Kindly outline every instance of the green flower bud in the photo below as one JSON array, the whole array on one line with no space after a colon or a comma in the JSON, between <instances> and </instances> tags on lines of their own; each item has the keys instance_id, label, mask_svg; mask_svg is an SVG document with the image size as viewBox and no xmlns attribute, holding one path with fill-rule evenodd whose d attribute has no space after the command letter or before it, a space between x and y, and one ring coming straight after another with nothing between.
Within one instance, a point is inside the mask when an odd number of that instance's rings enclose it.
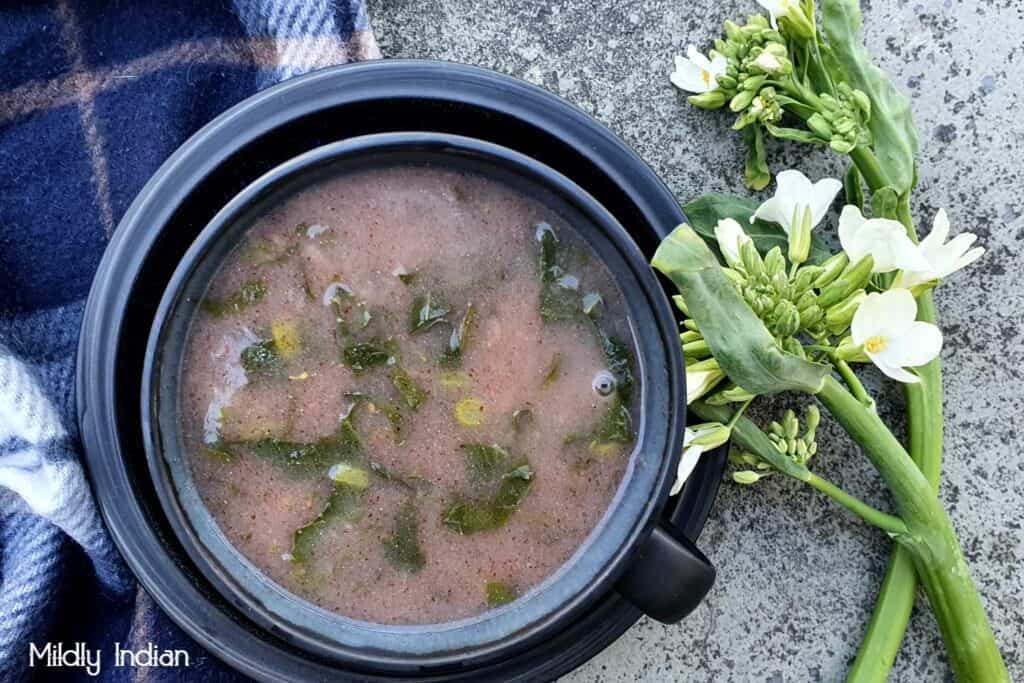
<instances>
[{"instance_id":1,"label":"green flower bud","mask_svg":"<svg viewBox=\"0 0 1024 683\"><path fill-rule=\"evenodd\" d=\"M869 254L863 257L855 263L848 266L843 272L841 277L850 282L850 289L848 293L861 288L867 284L871 277L874 266L873 257Z\"/></svg>"},{"instance_id":2,"label":"green flower bud","mask_svg":"<svg viewBox=\"0 0 1024 683\"><path fill-rule=\"evenodd\" d=\"M858 89L854 89L852 92L852 99L864 115L864 119L869 119L871 115L871 100L864 92Z\"/></svg>"},{"instance_id":3,"label":"green flower bud","mask_svg":"<svg viewBox=\"0 0 1024 683\"><path fill-rule=\"evenodd\" d=\"M731 268L722 268L723 274L735 284L739 286L743 286L746 282L746 280L742 274L735 270Z\"/></svg>"},{"instance_id":4,"label":"green flower bud","mask_svg":"<svg viewBox=\"0 0 1024 683\"><path fill-rule=\"evenodd\" d=\"M829 142L829 146L838 153L843 154L848 154L856 148L856 144L853 142L836 138L834 138Z\"/></svg>"},{"instance_id":5,"label":"green flower bud","mask_svg":"<svg viewBox=\"0 0 1024 683\"><path fill-rule=\"evenodd\" d=\"M743 80L741 84L741 88L746 91L750 91L756 93L762 86L767 79L766 75L762 74L760 75L750 76Z\"/></svg>"},{"instance_id":6,"label":"green flower bud","mask_svg":"<svg viewBox=\"0 0 1024 683\"><path fill-rule=\"evenodd\" d=\"M756 483L764 476L750 470L741 470L733 473L733 479L736 483L744 485L752 485Z\"/></svg>"},{"instance_id":7,"label":"green flower bud","mask_svg":"<svg viewBox=\"0 0 1024 683\"><path fill-rule=\"evenodd\" d=\"M768 327L774 336L779 338L790 337L798 331L800 326L800 314L791 301L783 300L777 303L770 314L768 322Z\"/></svg>"},{"instance_id":8,"label":"green flower bud","mask_svg":"<svg viewBox=\"0 0 1024 683\"><path fill-rule=\"evenodd\" d=\"M822 320L824 313L820 306L813 304L804 309L800 310L800 326L804 329L810 329Z\"/></svg>"},{"instance_id":9,"label":"green flower bud","mask_svg":"<svg viewBox=\"0 0 1024 683\"><path fill-rule=\"evenodd\" d=\"M694 106L706 110L715 110L720 108L725 104L727 97L726 93L717 87L715 90L695 95L691 95L687 97L688 102Z\"/></svg>"},{"instance_id":10,"label":"green flower bud","mask_svg":"<svg viewBox=\"0 0 1024 683\"><path fill-rule=\"evenodd\" d=\"M864 289L858 289L838 304L828 309L825 320L827 328L831 334L839 334L849 328L851 322L856 311L860 306L866 296Z\"/></svg>"},{"instance_id":11,"label":"green flower bud","mask_svg":"<svg viewBox=\"0 0 1024 683\"><path fill-rule=\"evenodd\" d=\"M710 350L705 339L701 339L682 344L683 358L700 360L710 356Z\"/></svg>"},{"instance_id":12,"label":"green flower bud","mask_svg":"<svg viewBox=\"0 0 1024 683\"><path fill-rule=\"evenodd\" d=\"M759 29L770 29L770 24L768 18L761 14L748 15L747 26Z\"/></svg>"},{"instance_id":13,"label":"green flower bud","mask_svg":"<svg viewBox=\"0 0 1024 683\"><path fill-rule=\"evenodd\" d=\"M691 429L701 433L689 442L690 444L703 446L707 449L716 448L727 442L731 435L731 429L728 427L719 423L705 423L693 426Z\"/></svg>"},{"instance_id":14,"label":"green flower bud","mask_svg":"<svg viewBox=\"0 0 1024 683\"><path fill-rule=\"evenodd\" d=\"M785 272L786 264L785 259L782 254L782 250L779 246L775 246L765 256L764 261L765 273L772 276Z\"/></svg>"},{"instance_id":15,"label":"green flower bud","mask_svg":"<svg viewBox=\"0 0 1024 683\"><path fill-rule=\"evenodd\" d=\"M740 256L747 274L753 277L760 275L764 272L764 263L752 241L745 241L740 248Z\"/></svg>"},{"instance_id":16,"label":"green flower bud","mask_svg":"<svg viewBox=\"0 0 1024 683\"><path fill-rule=\"evenodd\" d=\"M807 119L806 124L810 130L823 140L830 140L833 136L833 130L821 113L816 113Z\"/></svg>"},{"instance_id":17,"label":"green flower bud","mask_svg":"<svg viewBox=\"0 0 1024 683\"><path fill-rule=\"evenodd\" d=\"M792 337L788 337L783 340L782 345L783 350L802 359L806 357L806 353L801 343Z\"/></svg>"},{"instance_id":18,"label":"green flower bud","mask_svg":"<svg viewBox=\"0 0 1024 683\"><path fill-rule=\"evenodd\" d=\"M687 319L682 322L685 329L695 331L699 331L698 327L695 321L691 319Z\"/></svg>"},{"instance_id":19,"label":"green flower bud","mask_svg":"<svg viewBox=\"0 0 1024 683\"><path fill-rule=\"evenodd\" d=\"M756 94L755 92L747 90L742 90L735 95L730 102L729 106L732 112L737 113L747 108L753 100Z\"/></svg>"},{"instance_id":20,"label":"green flower bud","mask_svg":"<svg viewBox=\"0 0 1024 683\"><path fill-rule=\"evenodd\" d=\"M688 330L679 335L680 339L680 343L684 345L691 342L703 339L702 335L696 331Z\"/></svg>"},{"instance_id":21,"label":"green flower bud","mask_svg":"<svg viewBox=\"0 0 1024 683\"><path fill-rule=\"evenodd\" d=\"M689 316L689 312L687 307L682 296L677 294L677 295L672 296L672 301L676 306L684 315Z\"/></svg>"},{"instance_id":22,"label":"green flower bud","mask_svg":"<svg viewBox=\"0 0 1024 683\"><path fill-rule=\"evenodd\" d=\"M793 287L796 294L800 297L809 290L815 280L824 270L818 266L803 266L798 270L793 282Z\"/></svg>"},{"instance_id":23,"label":"green flower bud","mask_svg":"<svg viewBox=\"0 0 1024 683\"><path fill-rule=\"evenodd\" d=\"M855 288L850 285L852 284L846 277L840 277L822 289L819 295L818 303L822 308L827 309L841 301Z\"/></svg>"},{"instance_id":24,"label":"green flower bud","mask_svg":"<svg viewBox=\"0 0 1024 683\"><path fill-rule=\"evenodd\" d=\"M753 399L755 395L748 392L737 385L731 384L724 389L717 392L712 396L706 399L705 402L712 405L724 405L736 402L742 402Z\"/></svg>"},{"instance_id":25,"label":"green flower bud","mask_svg":"<svg viewBox=\"0 0 1024 683\"><path fill-rule=\"evenodd\" d=\"M823 288L835 280L843 271L849 263L848 256L843 252L834 255L821 264L822 272L813 283L813 287L819 289Z\"/></svg>"},{"instance_id":26,"label":"green flower bud","mask_svg":"<svg viewBox=\"0 0 1024 683\"><path fill-rule=\"evenodd\" d=\"M725 74L717 77L716 81L720 89L727 91L733 91L737 88L738 82L736 77Z\"/></svg>"},{"instance_id":27,"label":"green flower bud","mask_svg":"<svg viewBox=\"0 0 1024 683\"><path fill-rule=\"evenodd\" d=\"M767 315L774 309L775 302L772 298L763 294L755 297L753 307L759 317Z\"/></svg>"},{"instance_id":28,"label":"green flower bud","mask_svg":"<svg viewBox=\"0 0 1024 683\"><path fill-rule=\"evenodd\" d=\"M814 435L819 424L821 415L819 409L814 405L809 405L805 414L805 419L806 431L804 437L805 441L813 441Z\"/></svg>"},{"instance_id":29,"label":"green flower bud","mask_svg":"<svg viewBox=\"0 0 1024 683\"><path fill-rule=\"evenodd\" d=\"M731 40L736 38L740 35L741 27L732 21L730 20L726 20L723 25L724 32L727 38Z\"/></svg>"}]
</instances>

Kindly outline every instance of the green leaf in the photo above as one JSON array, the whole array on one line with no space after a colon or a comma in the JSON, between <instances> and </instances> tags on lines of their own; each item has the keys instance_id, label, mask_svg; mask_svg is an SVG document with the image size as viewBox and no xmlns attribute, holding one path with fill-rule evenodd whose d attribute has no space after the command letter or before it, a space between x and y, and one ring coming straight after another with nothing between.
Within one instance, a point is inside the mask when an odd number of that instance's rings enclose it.
<instances>
[{"instance_id":1,"label":"green leaf","mask_svg":"<svg viewBox=\"0 0 1024 683\"><path fill-rule=\"evenodd\" d=\"M357 521L362 517L364 511L362 490L340 483L334 485L326 503L316 518L294 532L291 553L291 561L295 563L305 563L310 559L313 547L327 527L336 520Z\"/></svg>"},{"instance_id":2,"label":"green leaf","mask_svg":"<svg viewBox=\"0 0 1024 683\"><path fill-rule=\"evenodd\" d=\"M822 145L827 143L819 138L811 132L807 130L776 126L772 124L766 124L766 127L772 136L777 138L801 143Z\"/></svg>"},{"instance_id":3,"label":"green leaf","mask_svg":"<svg viewBox=\"0 0 1024 683\"><path fill-rule=\"evenodd\" d=\"M486 600L488 607L495 607L510 603L515 600L517 596L517 592L512 586L500 581L490 581L485 584Z\"/></svg>"},{"instance_id":4,"label":"green leaf","mask_svg":"<svg viewBox=\"0 0 1024 683\"><path fill-rule=\"evenodd\" d=\"M714 234L714 230L719 220L726 218L732 218L738 222L752 239L759 253L765 254L778 245L785 253L788 249L788 241L784 230L780 225L757 219L751 224L750 220L759 205L758 201L748 198L715 193L708 193L682 207L692 227L717 253L717 241ZM812 232L811 245L807 262L811 264L821 263L832 254Z\"/></svg>"},{"instance_id":5,"label":"green leaf","mask_svg":"<svg viewBox=\"0 0 1024 683\"><path fill-rule=\"evenodd\" d=\"M361 401L357 401L346 416L340 423L335 433L312 442L298 442L270 437L251 441L240 441L222 445L227 448L240 447L247 449L258 457L268 460L283 468L305 474L320 472L336 463L358 461L362 453L362 444L354 424L357 408Z\"/></svg>"},{"instance_id":6,"label":"green leaf","mask_svg":"<svg viewBox=\"0 0 1024 683\"><path fill-rule=\"evenodd\" d=\"M443 353L441 361L442 365L449 368L459 367L462 362L462 356L470 341L476 322L476 309L470 302L459 324L453 329Z\"/></svg>"},{"instance_id":7,"label":"green leaf","mask_svg":"<svg viewBox=\"0 0 1024 683\"><path fill-rule=\"evenodd\" d=\"M904 194L913 187L915 180L914 162L918 147L917 132L913 123L909 101L882 70L873 64L861 38L861 14L858 0L821 0L822 30L829 41L829 51L835 63L842 71L842 78L851 86L864 92L871 101L871 112L868 127L873 137L873 147L884 175L899 194Z\"/></svg>"},{"instance_id":8,"label":"green leaf","mask_svg":"<svg viewBox=\"0 0 1024 683\"><path fill-rule=\"evenodd\" d=\"M419 512L413 501L406 501L397 511L394 518L392 535L385 541L385 555L395 565L401 569L415 573L421 570L426 562L425 557L419 542Z\"/></svg>"},{"instance_id":9,"label":"green leaf","mask_svg":"<svg viewBox=\"0 0 1024 683\"><path fill-rule=\"evenodd\" d=\"M240 363L250 380L260 377L269 376L279 373L283 367L281 358L274 340L262 340L249 345L240 352Z\"/></svg>"},{"instance_id":10,"label":"green leaf","mask_svg":"<svg viewBox=\"0 0 1024 683\"><path fill-rule=\"evenodd\" d=\"M413 379L404 369L396 366L393 370L391 376L392 382L406 404L410 409L415 410L426 400L426 393Z\"/></svg>"},{"instance_id":11,"label":"green leaf","mask_svg":"<svg viewBox=\"0 0 1024 683\"><path fill-rule=\"evenodd\" d=\"M223 299L205 298L201 304L201 309L215 317L220 317L230 314L238 313L262 301L266 292L266 283L262 280L248 280L243 282L239 290Z\"/></svg>"},{"instance_id":12,"label":"green leaf","mask_svg":"<svg viewBox=\"0 0 1024 683\"><path fill-rule=\"evenodd\" d=\"M734 383L753 394L771 394L789 390L817 393L830 371L829 366L808 361L781 350L763 323L743 300L733 284L726 276L714 255L696 232L685 224L678 227L662 241L651 263L674 283L686 301L691 317L696 323L718 363Z\"/></svg>"},{"instance_id":13,"label":"green leaf","mask_svg":"<svg viewBox=\"0 0 1024 683\"><path fill-rule=\"evenodd\" d=\"M499 481L509 460L509 454L499 446L474 443L460 445L465 458L467 476L471 487L478 491L485 491L494 487Z\"/></svg>"},{"instance_id":14,"label":"green leaf","mask_svg":"<svg viewBox=\"0 0 1024 683\"><path fill-rule=\"evenodd\" d=\"M622 404L627 405L631 402L634 380L632 368L633 360L633 355L628 345L606 333L600 326L596 320L591 319L594 331L604 355L608 370L616 380L616 392Z\"/></svg>"},{"instance_id":15,"label":"green leaf","mask_svg":"<svg viewBox=\"0 0 1024 683\"><path fill-rule=\"evenodd\" d=\"M762 132L759 125L754 124L743 127L741 135L747 147L747 152L745 161L744 178L746 187L756 191L764 189L771 182L771 174L766 161Z\"/></svg>"},{"instance_id":16,"label":"green leaf","mask_svg":"<svg viewBox=\"0 0 1024 683\"><path fill-rule=\"evenodd\" d=\"M534 473L526 458L516 458L507 462L503 473L499 478L496 491L490 497L457 494L452 502L446 506L442 512L442 523L450 529L460 534L470 534L499 528L505 525L531 488Z\"/></svg>"},{"instance_id":17,"label":"green leaf","mask_svg":"<svg viewBox=\"0 0 1024 683\"><path fill-rule=\"evenodd\" d=\"M386 364L392 356L390 345L379 338L364 342L357 342L349 344L343 349L342 358L345 365L357 373L362 372L374 367Z\"/></svg>"},{"instance_id":18,"label":"green leaf","mask_svg":"<svg viewBox=\"0 0 1024 683\"><path fill-rule=\"evenodd\" d=\"M557 351L552 358L545 373L542 383L542 387L548 387L555 383L561 374L561 370L563 359L563 354Z\"/></svg>"},{"instance_id":19,"label":"green leaf","mask_svg":"<svg viewBox=\"0 0 1024 683\"><path fill-rule=\"evenodd\" d=\"M424 296L415 297L410 313L408 329L409 334L416 334L424 332L439 323L444 322L452 309L429 293Z\"/></svg>"},{"instance_id":20,"label":"green leaf","mask_svg":"<svg viewBox=\"0 0 1024 683\"><path fill-rule=\"evenodd\" d=\"M562 246L553 228L547 223L539 223L535 229L535 235L539 248L539 258L538 262L541 278L541 287L539 308L542 320L550 322L576 319L583 310L578 278L565 270L561 263L565 258Z\"/></svg>"}]
</instances>

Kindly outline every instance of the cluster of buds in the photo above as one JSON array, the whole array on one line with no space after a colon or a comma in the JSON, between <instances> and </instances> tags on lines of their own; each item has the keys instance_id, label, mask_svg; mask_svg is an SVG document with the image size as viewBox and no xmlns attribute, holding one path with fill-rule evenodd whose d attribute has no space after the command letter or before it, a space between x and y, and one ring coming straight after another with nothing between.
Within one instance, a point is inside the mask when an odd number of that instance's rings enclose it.
<instances>
[{"instance_id":1,"label":"cluster of buds","mask_svg":"<svg viewBox=\"0 0 1024 683\"><path fill-rule=\"evenodd\" d=\"M813 405L808 407L804 417L804 427L802 431L800 422L793 410L786 410L779 421L772 421L768 431L768 437L779 453L801 466L806 466L808 462L817 452L816 431L820 421L820 411ZM732 464L740 469L733 474L734 481L743 484L753 484L772 473L774 469L772 465L755 454L733 448L728 456Z\"/></svg>"},{"instance_id":2,"label":"cluster of buds","mask_svg":"<svg viewBox=\"0 0 1024 683\"><path fill-rule=\"evenodd\" d=\"M774 122L781 119L782 110L774 100L774 90L764 86L769 79L786 76L793 70L783 36L770 26L768 21L763 15L752 15L746 25L741 26L729 21L725 22L725 39L715 40L715 53L723 56L726 60L726 66L723 73L716 76L716 88L690 97L689 101L696 106L706 109L718 109L728 103L730 110L741 114L740 120L748 123L753 121Z\"/></svg>"},{"instance_id":3,"label":"cluster of buds","mask_svg":"<svg viewBox=\"0 0 1024 683\"><path fill-rule=\"evenodd\" d=\"M807 127L819 141L830 146L839 153L847 154L858 146L872 144L868 123L871 113L871 101L864 92L851 88L846 82L839 82L836 96L825 94L819 95L820 109L806 120Z\"/></svg>"}]
</instances>

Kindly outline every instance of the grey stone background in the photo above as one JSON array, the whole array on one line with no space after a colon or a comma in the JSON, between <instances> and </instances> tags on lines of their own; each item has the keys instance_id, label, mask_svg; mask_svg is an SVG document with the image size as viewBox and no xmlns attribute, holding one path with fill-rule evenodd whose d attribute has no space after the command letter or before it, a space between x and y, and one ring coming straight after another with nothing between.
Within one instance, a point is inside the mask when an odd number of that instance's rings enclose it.
<instances>
[{"instance_id":1,"label":"grey stone background","mask_svg":"<svg viewBox=\"0 0 1024 683\"><path fill-rule=\"evenodd\" d=\"M972 270L959 273L939 290L938 306L944 331L947 445L941 494L951 512L1013 678L1024 679L1024 441L1020 379L1024 356L1022 269L1024 114L1019 107L1024 49L1024 2L1017 0L886 2L864 0L866 40L873 55L911 97L921 137L920 182L914 209L920 225L927 227L939 206L949 210L955 231L974 230L990 251ZM607 650L564 680L571 681L840 681L855 653L876 594L891 546L879 534L796 482L770 479L751 489L726 482L699 544L719 567L719 581L705 603L681 625L666 626L644 619ZM742 151L728 117L690 109L668 81L672 58L692 42L705 49L725 19L740 17L758 8L753 2L701 0L369 0L373 27L386 56L436 58L484 66L538 83L590 112L634 147L668 183L683 203L705 191L741 192ZM814 467L821 474L879 506L889 505L876 475L854 446L834 428L825 428ZM900 682L950 679L937 626L922 596L891 678ZM835 156L771 144L770 159L775 171L795 165L813 178L843 172ZM901 413L899 392L886 386L880 399L885 413L898 425Z\"/></svg>"}]
</instances>

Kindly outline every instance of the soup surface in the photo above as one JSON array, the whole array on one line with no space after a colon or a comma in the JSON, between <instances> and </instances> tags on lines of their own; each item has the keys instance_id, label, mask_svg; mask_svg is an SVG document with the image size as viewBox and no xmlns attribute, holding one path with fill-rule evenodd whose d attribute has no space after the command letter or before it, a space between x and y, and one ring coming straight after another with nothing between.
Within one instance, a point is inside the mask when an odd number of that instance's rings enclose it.
<instances>
[{"instance_id":1,"label":"soup surface","mask_svg":"<svg viewBox=\"0 0 1024 683\"><path fill-rule=\"evenodd\" d=\"M436 623L471 616L515 599L567 561L596 526L616 492L635 445L634 352L621 294L606 268L555 211L509 186L473 173L410 165L349 172L305 188L261 216L220 268L189 328L180 387L182 435L198 491L223 533L254 565L292 592L330 611L377 623Z\"/></svg>"}]
</instances>

